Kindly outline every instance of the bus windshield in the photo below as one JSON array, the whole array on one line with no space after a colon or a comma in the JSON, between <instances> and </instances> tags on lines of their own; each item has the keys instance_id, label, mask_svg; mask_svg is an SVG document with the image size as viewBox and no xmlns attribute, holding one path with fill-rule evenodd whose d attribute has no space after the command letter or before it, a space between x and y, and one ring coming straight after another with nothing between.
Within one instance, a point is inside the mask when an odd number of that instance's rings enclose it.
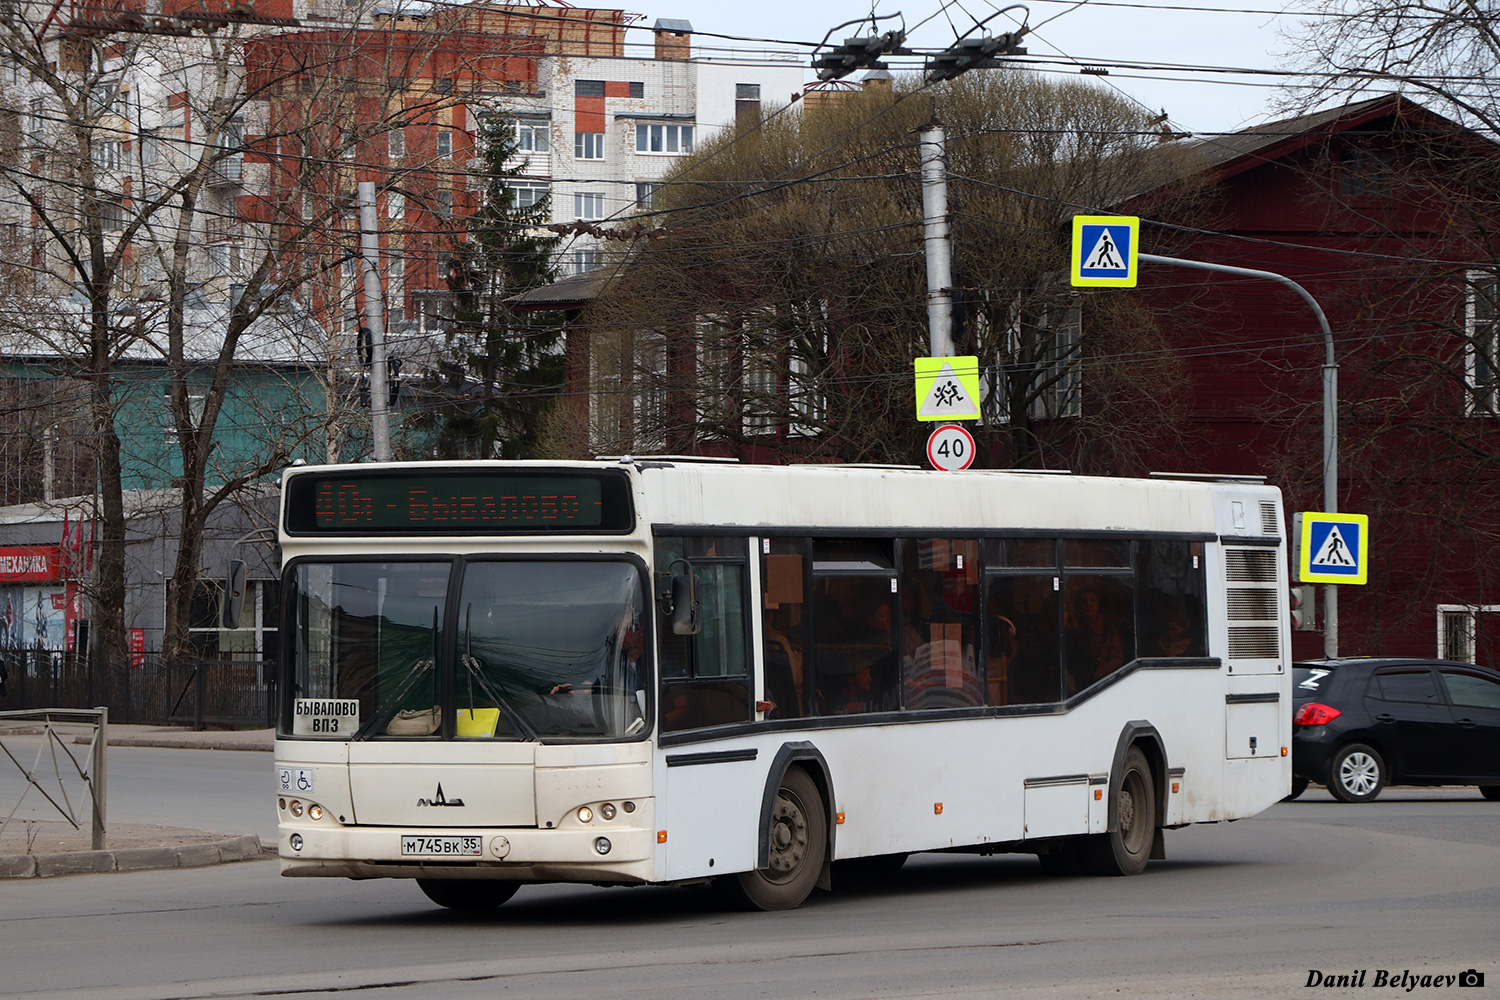
<instances>
[{"instance_id":1,"label":"bus windshield","mask_svg":"<svg viewBox=\"0 0 1500 1000\"><path fill-rule=\"evenodd\" d=\"M282 682L281 728L282 735L351 739L381 738L622 739L644 734L647 716L642 583L637 566L625 561L431 560L303 562L291 567L285 617L292 643Z\"/></svg>"}]
</instances>

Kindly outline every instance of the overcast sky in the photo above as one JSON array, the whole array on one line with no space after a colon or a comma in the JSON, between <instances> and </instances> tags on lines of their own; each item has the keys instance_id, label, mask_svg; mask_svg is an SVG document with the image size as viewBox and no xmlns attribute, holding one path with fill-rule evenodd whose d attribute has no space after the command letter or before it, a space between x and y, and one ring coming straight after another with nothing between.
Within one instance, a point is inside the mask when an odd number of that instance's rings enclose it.
<instances>
[{"instance_id":1,"label":"overcast sky","mask_svg":"<svg viewBox=\"0 0 1500 1000\"><path fill-rule=\"evenodd\" d=\"M1285 64L1278 54L1286 45L1278 29L1296 25L1295 18L1264 13L1284 7L1275 0L1249 0L1237 5L1221 0L1112 0L1111 5L1063 3L1058 0L1028 0L1029 24L1038 30L1024 42L1032 54L1066 58L1090 65L1123 60L1161 64L1276 70ZM1095 77L1157 111L1165 108L1175 126L1196 132L1227 131L1269 119L1280 78L1225 74L1168 72L1110 67L1109 77ZM695 31L794 41L819 41L831 27L869 12L868 0L750 0L653 0L652 5L621 5L645 16L646 27L662 17L690 20ZM963 31L999 9L983 0L965 0L966 13L955 3L943 10L937 0L881 0L876 14L902 13L909 32L908 45L914 48L945 48ZM981 33L998 34L1016 25L1004 14L990 20ZM700 36L696 41L702 46L743 45ZM918 59L895 60L892 68L917 68ZM1218 7L1213 11L1160 9L1164 6ZM834 39L868 32L857 27L836 32ZM1077 70L1054 65L1055 72L1077 75ZM901 21L880 21L882 32ZM649 40L633 33L632 42Z\"/></svg>"}]
</instances>

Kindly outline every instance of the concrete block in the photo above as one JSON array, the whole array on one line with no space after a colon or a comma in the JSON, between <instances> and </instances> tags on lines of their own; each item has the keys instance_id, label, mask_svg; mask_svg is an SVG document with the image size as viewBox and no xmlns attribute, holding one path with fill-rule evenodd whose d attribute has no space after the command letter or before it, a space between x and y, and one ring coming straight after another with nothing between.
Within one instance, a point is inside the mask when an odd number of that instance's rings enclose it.
<instances>
[{"instance_id":1,"label":"concrete block","mask_svg":"<svg viewBox=\"0 0 1500 1000\"><path fill-rule=\"evenodd\" d=\"M178 865L182 867L196 867L220 863L220 852L217 844L198 844L182 846L176 849L178 860Z\"/></svg>"},{"instance_id":2,"label":"concrete block","mask_svg":"<svg viewBox=\"0 0 1500 1000\"><path fill-rule=\"evenodd\" d=\"M84 851L76 853L36 855L36 873L38 877L95 872L110 872L115 870L116 860L112 851Z\"/></svg>"},{"instance_id":3,"label":"concrete block","mask_svg":"<svg viewBox=\"0 0 1500 1000\"><path fill-rule=\"evenodd\" d=\"M0 878L32 877L36 876L36 868L35 857L30 855L0 857Z\"/></svg>"},{"instance_id":4,"label":"concrete block","mask_svg":"<svg viewBox=\"0 0 1500 1000\"><path fill-rule=\"evenodd\" d=\"M177 849L165 847L154 847L152 848L134 848L115 851L117 871L132 871L178 867Z\"/></svg>"}]
</instances>

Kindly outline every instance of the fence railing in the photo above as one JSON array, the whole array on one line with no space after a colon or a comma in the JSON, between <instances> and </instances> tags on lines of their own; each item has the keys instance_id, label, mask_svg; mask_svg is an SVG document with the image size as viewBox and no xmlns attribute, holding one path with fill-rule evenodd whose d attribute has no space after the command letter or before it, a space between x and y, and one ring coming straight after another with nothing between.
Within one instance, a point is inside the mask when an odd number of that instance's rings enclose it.
<instances>
[{"instance_id":1,"label":"fence railing","mask_svg":"<svg viewBox=\"0 0 1500 1000\"><path fill-rule=\"evenodd\" d=\"M88 794L91 822L91 845L93 850L103 850L105 845L106 759L108 708L99 707L91 709L51 709L0 711L0 754L17 767L25 781L19 797L12 803L0 801L0 805L8 807L0 817L0 836L15 817L29 794L34 792L75 829L81 829L81 803L74 803L67 789L67 782L75 776L82 781ZM87 754L78 755L63 736L82 726L91 734ZM27 736L41 736L28 763L25 750L15 745ZM50 763L52 774L48 776L42 766L45 759Z\"/></svg>"},{"instance_id":2,"label":"fence railing","mask_svg":"<svg viewBox=\"0 0 1500 1000\"><path fill-rule=\"evenodd\" d=\"M118 723L235 727L275 725L274 662L257 657L211 658L166 662L156 653L136 653L126 663L98 663L77 654L33 649L0 649L8 670L5 696L0 698L0 710L108 707L111 721Z\"/></svg>"}]
</instances>

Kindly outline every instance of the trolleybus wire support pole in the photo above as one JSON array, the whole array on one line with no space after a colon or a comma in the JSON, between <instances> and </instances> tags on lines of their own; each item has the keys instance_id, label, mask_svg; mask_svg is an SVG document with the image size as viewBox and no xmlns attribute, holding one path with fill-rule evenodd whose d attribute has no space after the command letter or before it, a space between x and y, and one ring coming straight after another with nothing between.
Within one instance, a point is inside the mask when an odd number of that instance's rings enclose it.
<instances>
[{"instance_id":1,"label":"trolleybus wire support pole","mask_svg":"<svg viewBox=\"0 0 1500 1000\"><path fill-rule=\"evenodd\" d=\"M1323 439L1322 458L1325 513L1338 513L1337 422L1337 367L1331 330L1321 306L1306 289L1286 276L1266 271L1157 255L1139 252L1138 260L1247 277L1271 280L1290 288L1309 304L1319 323L1325 346L1325 361L1323 367ZM1330 659L1338 657L1338 586L1333 584L1324 584L1325 629L1324 634L1324 654Z\"/></svg>"},{"instance_id":2,"label":"trolleybus wire support pole","mask_svg":"<svg viewBox=\"0 0 1500 1000\"><path fill-rule=\"evenodd\" d=\"M932 120L920 129L920 145L924 240L928 284L927 303L929 326L929 349L933 357L948 357L954 353L952 334L952 253L949 230L946 172L945 131L937 119L935 106Z\"/></svg>"},{"instance_id":3,"label":"trolleybus wire support pole","mask_svg":"<svg viewBox=\"0 0 1500 1000\"><path fill-rule=\"evenodd\" d=\"M383 297L379 268L379 239L374 182L362 181L357 184L362 257L364 265L366 323L370 331L370 371L369 378L373 455L376 462L388 462L391 458L388 409L388 384L385 346Z\"/></svg>"}]
</instances>

